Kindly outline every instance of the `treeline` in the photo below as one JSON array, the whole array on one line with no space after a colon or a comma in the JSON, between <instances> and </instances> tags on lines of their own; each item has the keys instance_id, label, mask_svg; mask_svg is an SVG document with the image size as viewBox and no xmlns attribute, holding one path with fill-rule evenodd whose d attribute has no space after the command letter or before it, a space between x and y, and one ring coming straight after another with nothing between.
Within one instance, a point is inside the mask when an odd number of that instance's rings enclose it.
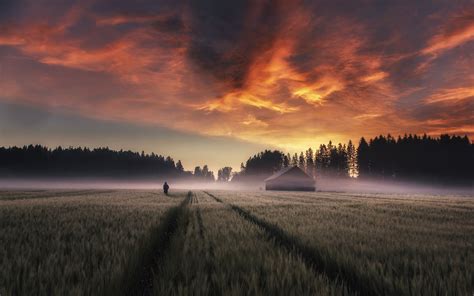
<instances>
[{"instance_id":1,"label":"treeline","mask_svg":"<svg viewBox=\"0 0 474 296\"><path fill-rule=\"evenodd\" d=\"M308 174L321 179L334 177L343 178L355 177L364 178L374 178L398 180L415 180L453 182L465 183L474 181L474 146L467 137L441 135L438 139L427 136L407 135L395 139L389 135L376 137L367 141L362 137L357 149L350 140L347 144L333 144L330 140L329 144L322 144L315 152L310 148L304 151L290 155L277 150L273 151L266 150L251 157L245 163L241 163L241 171L235 174L233 180L238 181L246 181L259 176L268 176L280 169L291 165L300 167Z\"/></svg>"},{"instance_id":2,"label":"treeline","mask_svg":"<svg viewBox=\"0 0 474 296\"><path fill-rule=\"evenodd\" d=\"M246 162L241 164L241 172L234 174L233 181L246 181L252 178L268 176L274 172L289 166L297 166L304 170L307 174L318 178L329 177L342 177L357 176L356 153L356 149L350 140L347 144L340 144L334 145L330 140L327 145L323 144L315 151L311 148L299 153L292 154L285 154L278 150L271 151L266 150L255 155L249 158Z\"/></svg>"},{"instance_id":3,"label":"treeline","mask_svg":"<svg viewBox=\"0 0 474 296\"><path fill-rule=\"evenodd\" d=\"M251 157L241 165L240 172L232 174L232 167L221 168L217 175L217 181L256 181L264 179L283 167L298 166L311 175L317 178L347 178L351 177L402 180L418 180L442 182L456 182L472 184L474 179L474 144L466 137L445 135L435 138L427 136L407 135L396 139L389 135L366 140L362 137L357 148L350 141L346 144L321 144L317 150L310 149L292 155L276 150L266 150ZM59 148L52 149L39 145L20 147L0 148L0 177L56 176L67 177L87 176L94 177L141 177L146 176L168 178L180 178L202 182L214 182L216 176L206 165L197 167L192 171L185 171L181 161L176 162L169 156L165 156L127 151L115 151L108 148Z\"/></svg>"},{"instance_id":4,"label":"treeline","mask_svg":"<svg viewBox=\"0 0 474 296\"><path fill-rule=\"evenodd\" d=\"M430 181L451 182L460 182L464 183L469 182L472 186L474 178L474 146L466 135L465 137L458 136L442 135L438 138L433 138L426 135L421 136L413 135L405 135L396 139L389 135L376 137L367 141L363 138L361 139L357 151L358 174L360 178L407 179L405 180L421 179Z\"/></svg>"},{"instance_id":5,"label":"treeline","mask_svg":"<svg viewBox=\"0 0 474 296\"><path fill-rule=\"evenodd\" d=\"M205 164L201 170L201 167L200 166L196 166L194 170L193 176L196 181L200 181L211 182L215 181L215 177L213 172L209 170L208 166L206 165Z\"/></svg>"},{"instance_id":6,"label":"treeline","mask_svg":"<svg viewBox=\"0 0 474 296\"><path fill-rule=\"evenodd\" d=\"M129 151L115 151L108 148L98 148L94 149L82 148L65 148L59 147L52 149L39 145L31 145L22 147L0 148L0 176L7 177L16 177L39 176L47 177L52 176L71 177L75 176L108 177L125 177L148 176L170 177L185 176L186 174L181 161L176 162L169 156L166 157L161 155L140 153Z\"/></svg>"}]
</instances>

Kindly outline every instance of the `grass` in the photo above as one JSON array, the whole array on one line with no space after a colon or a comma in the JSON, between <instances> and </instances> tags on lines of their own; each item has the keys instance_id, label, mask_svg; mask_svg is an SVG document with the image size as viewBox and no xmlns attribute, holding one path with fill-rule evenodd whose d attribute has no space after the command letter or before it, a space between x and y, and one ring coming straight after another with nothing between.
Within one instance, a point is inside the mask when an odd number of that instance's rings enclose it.
<instances>
[{"instance_id":1,"label":"grass","mask_svg":"<svg viewBox=\"0 0 474 296\"><path fill-rule=\"evenodd\" d=\"M474 291L474 202L473 197L329 193L251 192L216 191L210 192L180 192L167 196L151 191L0 191L0 295L70 295L99 294L122 295L315 295L471 295Z\"/></svg>"},{"instance_id":2,"label":"grass","mask_svg":"<svg viewBox=\"0 0 474 296\"><path fill-rule=\"evenodd\" d=\"M282 192L247 194L222 192L214 194L225 202L233 204L280 230L297 245L302 246L316 258L327 274L338 274L351 288L365 295L471 295L474 290L474 204L473 198L463 197L381 195L355 195L336 193L286 193Z\"/></svg>"},{"instance_id":3,"label":"grass","mask_svg":"<svg viewBox=\"0 0 474 296\"><path fill-rule=\"evenodd\" d=\"M263 230L254 224L244 220L229 207L219 203L202 193L198 193L194 201L188 208L186 218L181 220L180 232L173 238L171 250L163 263L157 271L154 286L154 295L343 295L347 293L344 287L339 282L330 282L323 274L316 274L307 266L303 260L294 253L280 248L272 240L268 240Z\"/></svg>"},{"instance_id":4,"label":"grass","mask_svg":"<svg viewBox=\"0 0 474 296\"><path fill-rule=\"evenodd\" d=\"M0 295L77 295L105 293L117 279L121 278L134 252L147 242L151 229L159 224L164 212L169 208L178 204L182 197L171 198L152 192L137 191L135 192L123 191L95 194L91 192L85 195L82 191L75 195L68 192L65 197L57 192L46 194L42 192L32 198L8 199L0 198L0 240L2 244L0 251ZM16 196L32 195L29 193L15 192Z\"/></svg>"}]
</instances>

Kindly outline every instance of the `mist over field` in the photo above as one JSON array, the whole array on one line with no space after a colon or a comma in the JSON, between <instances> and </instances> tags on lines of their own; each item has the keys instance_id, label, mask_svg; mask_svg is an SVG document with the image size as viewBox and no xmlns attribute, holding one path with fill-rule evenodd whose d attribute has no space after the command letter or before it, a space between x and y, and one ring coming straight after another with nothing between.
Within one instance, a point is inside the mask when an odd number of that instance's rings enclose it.
<instances>
[{"instance_id":1,"label":"mist over field","mask_svg":"<svg viewBox=\"0 0 474 296\"><path fill-rule=\"evenodd\" d=\"M243 191L264 191L265 187L262 177L255 177L255 180L248 180L245 182L209 182L205 183L197 181L164 180L110 179L100 179L88 178L74 179L52 178L42 179L38 178L32 179L0 179L0 190L24 190L71 189L119 189L162 190L163 181L168 181L171 191L176 190L220 190ZM328 178L321 180L316 180L316 191L338 192L351 193L377 193L400 194L431 194L438 195L449 194L464 195L474 197L474 184L457 186L451 185L429 184L421 182L401 182L378 180L367 180Z\"/></svg>"}]
</instances>

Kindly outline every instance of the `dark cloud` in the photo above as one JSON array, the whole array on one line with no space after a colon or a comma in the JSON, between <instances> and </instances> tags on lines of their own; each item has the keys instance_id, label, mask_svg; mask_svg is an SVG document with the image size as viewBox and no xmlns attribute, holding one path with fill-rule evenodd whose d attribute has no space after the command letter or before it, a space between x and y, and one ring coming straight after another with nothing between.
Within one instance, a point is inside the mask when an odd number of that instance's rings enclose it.
<instances>
[{"instance_id":1,"label":"dark cloud","mask_svg":"<svg viewBox=\"0 0 474 296\"><path fill-rule=\"evenodd\" d=\"M464 101L450 104L438 103L420 106L413 109L408 115L418 122L427 122L439 128L449 129L455 127L465 127L472 126L472 122L474 122L474 97L469 97Z\"/></svg>"},{"instance_id":2,"label":"dark cloud","mask_svg":"<svg viewBox=\"0 0 474 296\"><path fill-rule=\"evenodd\" d=\"M0 23L8 21L13 20L16 14L15 13L15 9L19 7L20 7L22 0L1 0L0 3Z\"/></svg>"},{"instance_id":3,"label":"dark cloud","mask_svg":"<svg viewBox=\"0 0 474 296\"><path fill-rule=\"evenodd\" d=\"M189 58L203 71L210 74L219 81L233 88L239 89L245 85L247 75L254 60L265 52L271 49L281 25L284 16L279 6L281 1L230 1L207 0L203 1L190 1L190 24L191 42L189 46Z\"/></svg>"},{"instance_id":4,"label":"dark cloud","mask_svg":"<svg viewBox=\"0 0 474 296\"><path fill-rule=\"evenodd\" d=\"M153 26L156 30L168 33L182 33L185 28L184 22L183 22L182 18L178 15L173 15L171 16L165 17L165 18L154 21Z\"/></svg>"}]
</instances>

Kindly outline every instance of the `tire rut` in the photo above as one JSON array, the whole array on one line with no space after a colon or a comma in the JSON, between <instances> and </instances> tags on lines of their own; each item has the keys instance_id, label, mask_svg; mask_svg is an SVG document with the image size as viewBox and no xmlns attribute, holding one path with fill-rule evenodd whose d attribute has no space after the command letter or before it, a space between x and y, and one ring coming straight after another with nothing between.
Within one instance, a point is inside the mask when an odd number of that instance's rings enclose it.
<instances>
[{"instance_id":1,"label":"tire rut","mask_svg":"<svg viewBox=\"0 0 474 296\"><path fill-rule=\"evenodd\" d=\"M248 211L236 205L226 202L212 194L205 191L204 192L218 202L227 205L244 219L262 229L267 236L267 239L288 252L298 255L312 270L316 274L325 274L327 278L336 282L342 282L349 290L350 294L361 295L379 295L383 294L383 289L376 289L369 283L369 279L364 279L359 276L349 268L346 268L333 260L327 260L322 253L306 245L299 239L287 233L277 225L268 222L254 215Z\"/></svg>"},{"instance_id":2,"label":"tire rut","mask_svg":"<svg viewBox=\"0 0 474 296\"><path fill-rule=\"evenodd\" d=\"M165 214L163 220L153 232L148 244L144 246L138 259L131 264L131 268L125 273L125 277L131 278L131 283L122 291L117 291L117 294L126 295L152 295L153 287L153 280L159 272L159 263L164 260L166 254L169 250L170 243L172 238L179 228L180 220L187 218L186 208L188 204L192 202L192 196L188 194L179 206L174 207L168 210Z\"/></svg>"},{"instance_id":3,"label":"tire rut","mask_svg":"<svg viewBox=\"0 0 474 296\"><path fill-rule=\"evenodd\" d=\"M211 292L215 290L215 285L213 280L213 276L216 272L215 262L214 257L215 259L214 248L212 243L209 239L206 234L206 229L203 222L201 209L199 205L196 209L196 216L198 227L199 236L201 240L203 245L205 245L205 249L207 249L209 255L205 263L205 269L207 273L209 278L210 288ZM197 194L196 199L198 200Z\"/></svg>"}]
</instances>

